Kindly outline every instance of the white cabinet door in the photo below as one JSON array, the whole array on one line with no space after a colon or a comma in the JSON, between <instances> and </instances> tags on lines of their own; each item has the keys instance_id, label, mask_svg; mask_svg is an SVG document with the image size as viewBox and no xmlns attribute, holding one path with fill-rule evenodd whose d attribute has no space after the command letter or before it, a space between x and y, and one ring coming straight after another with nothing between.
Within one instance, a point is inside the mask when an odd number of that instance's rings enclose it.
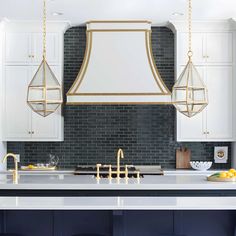
<instances>
[{"instance_id":1,"label":"white cabinet door","mask_svg":"<svg viewBox=\"0 0 236 236\"><path fill-rule=\"evenodd\" d=\"M57 108L59 109L54 113L46 117L43 117L34 112L32 112L32 139L41 140L48 141L46 140L54 139L58 139L60 134L61 129L60 125L61 117L61 108ZM61 77L60 70L58 66L51 66L52 71L53 71L58 79L58 80L62 80L60 79ZM32 67L32 78L35 73L38 67L34 66L36 67Z\"/></svg>"},{"instance_id":2,"label":"white cabinet door","mask_svg":"<svg viewBox=\"0 0 236 236\"><path fill-rule=\"evenodd\" d=\"M233 45L232 47L233 39L232 33L228 32L222 33L224 32L220 33L207 33L206 36L206 45L207 62L210 63L232 63L233 58L232 57L232 51Z\"/></svg>"},{"instance_id":3,"label":"white cabinet door","mask_svg":"<svg viewBox=\"0 0 236 236\"><path fill-rule=\"evenodd\" d=\"M192 61L193 59L194 64L200 64L205 63L206 60L205 55L205 35L202 33L192 33L192 46L193 56ZM186 33L181 33L179 37L179 43L178 41L179 47L178 49L177 47L177 56L181 57L179 59L181 65L185 65L186 64L188 59L187 55L188 51L188 34Z\"/></svg>"},{"instance_id":4,"label":"white cabinet door","mask_svg":"<svg viewBox=\"0 0 236 236\"><path fill-rule=\"evenodd\" d=\"M31 133L30 135L31 127L31 111L26 102L27 98L27 87L28 87L30 71L28 66L5 66L5 73L4 88L5 92L4 111L4 120L3 124L4 136L4 140L19 140L23 139L24 140L31 139Z\"/></svg>"},{"instance_id":5,"label":"white cabinet door","mask_svg":"<svg viewBox=\"0 0 236 236\"><path fill-rule=\"evenodd\" d=\"M189 118L178 112L177 113L178 126L177 131L177 141L201 141L206 140L205 126L205 122L206 116L205 111L204 111L200 113L191 118Z\"/></svg>"},{"instance_id":6,"label":"white cabinet door","mask_svg":"<svg viewBox=\"0 0 236 236\"><path fill-rule=\"evenodd\" d=\"M47 52L46 58L48 63L51 64L57 64L59 61L59 35L56 33L47 33L46 42L46 54ZM43 41L42 34L40 33L34 33L32 39L33 37L33 56L34 54L33 62L35 62L39 63L42 61L43 47Z\"/></svg>"},{"instance_id":7,"label":"white cabinet door","mask_svg":"<svg viewBox=\"0 0 236 236\"><path fill-rule=\"evenodd\" d=\"M6 33L5 42L5 62L8 63L27 63L31 61L31 34L29 33L8 33L10 32Z\"/></svg>"},{"instance_id":8,"label":"white cabinet door","mask_svg":"<svg viewBox=\"0 0 236 236\"><path fill-rule=\"evenodd\" d=\"M232 71L232 66L208 66L206 69L207 86L208 88L209 104L207 107L207 131L209 134L207 135L208 139L219 140L229 140L233 139L233 98L232 94L233 90Z\"/></svg>"},{"instance_id":9,"label":"white cabinet door","mask_svg":"<svg viewBox=\"0 0 236 236\"><path fill-rule=\"evenodd\" d=\"M201 141L206 139L206 131L205 133L206 127L205 128L206 121L206 114L205 109L204 111L190 118L185 116L177 111L177 141ZM204 78L204 67L199 66L197 69L202 78Z\"/></svg>"}]
</instances>

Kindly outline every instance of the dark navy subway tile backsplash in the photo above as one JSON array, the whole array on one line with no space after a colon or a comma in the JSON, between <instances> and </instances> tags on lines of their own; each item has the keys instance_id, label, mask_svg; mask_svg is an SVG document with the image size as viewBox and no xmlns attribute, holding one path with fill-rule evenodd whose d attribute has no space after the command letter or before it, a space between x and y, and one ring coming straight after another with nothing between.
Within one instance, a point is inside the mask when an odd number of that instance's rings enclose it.
<instances>
[{"instance_id":1,"label":"dark navy subway tile backsplash","mask_svg":"<svg viewBox=\"0 0 236 236\"><path fill-rule=\"evenodd\" d=\"M73 168L78 164L112 163L115 164L116 160L115 156L117 148L120 147L124 149L125 155L124 162L132 164L159 164L166 168L175 168L175 149L181 146L186 146L190 148L192 152L192 159L199 160L213 160L214 146L221 145L225 145L229 146L229 157L231 154L230 143L201 143L197 142L191 143L180 143L176 142L175 125L175 110L173 106L169 105L90 105L70 106L64 105L63 110L65 123L64 128L65 137L64 142L8 142L8 152L20 153L22 164L34 163L47 161L49 153L58 155L60 159L59 166L62 168ZM160 73L165 83L170 90L174 82L174 35L168 28L162 27L152 27L152 40L153 52L156 63ZM85 27L74 27L65 32L64 73L64 94L68 91L76 77L83 60L86 42ZM215 168L228 168L231 164L214 165Z\"/></svg>"}]
</instances>

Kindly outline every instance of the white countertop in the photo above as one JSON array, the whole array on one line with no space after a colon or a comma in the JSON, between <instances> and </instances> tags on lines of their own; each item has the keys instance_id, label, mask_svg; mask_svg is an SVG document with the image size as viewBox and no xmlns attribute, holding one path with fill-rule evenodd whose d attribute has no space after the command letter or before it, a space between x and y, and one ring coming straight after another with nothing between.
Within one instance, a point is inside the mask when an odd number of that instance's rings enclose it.
<instances>
[{"instance_id":1,"label":"white countertop","mask_svg":"<svg viewBox=\"0 0 236 236\"><path fill-rule=\"evenodd\" d=\"M7 173L0 174L0 189L28 189L40 190L44 189L75 190L216 190L236 190L236 183L230 183L210 182L206 180L206 176L212 174L212 172L206 172L193 174L181 173L177 174L171 173L166 172L164 176L151 176L147 175L139 181L136 179L132 179L132 178L127 181L125 179L121 179L119 182L114 178L111 182L107 179L101 179L98 181L94 177L89 175L87 176L74 175L66 173L53 173L55 174L49 173L51 174L40 174L36 173L32 174L27 174L21 173L19 179L19 184L12 184L12 178L11 174Z\"/></svg>"},{"instance_id":2,"label":"white countertop","mask_svg":"<svg viewBox=\"0 0 236 236\"><path fill-rule=\"evenodd\" d=\"M92 176L74 176L69 172L58 171L47 173L30 173L20 172L19 184L12 184L12 177L8 172L0 173L0 189L31 190L52 189L61 190L216 190L236 190L236 183L215 183L206 181L206 176L214 172L178 171L169 170L165 172L165 176L146 176L138 182L136 179L129 179L127 183L123 178L119 183L114 178L111 183L106 179L102 179L98 181ZM94 196L88 197L83 197L79 196L75 197L21 197L9 196L7 197L0 197L0 209L30 210L43 210L47 209L54 210L236 210L236 197L147 197L121 197L117 196L101 197Z\"/></svg>"}]
</instances>

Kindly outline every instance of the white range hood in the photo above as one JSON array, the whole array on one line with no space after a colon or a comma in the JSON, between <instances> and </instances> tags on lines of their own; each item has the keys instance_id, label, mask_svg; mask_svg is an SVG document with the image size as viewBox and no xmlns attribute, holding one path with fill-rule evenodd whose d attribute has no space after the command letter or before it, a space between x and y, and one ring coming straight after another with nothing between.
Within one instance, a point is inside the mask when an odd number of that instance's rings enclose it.
<instances>
[{"instance_id":1,"label":"white range hood","mask_svg":"<svg viewBox=\"0 0 236 236\"><path fill-rule=\"evenodd\" d=\"M165 85L160 76L154 62L151 46L151 23L147 21L92 21L87 24L87 45L83 63L78 75L74 83L67 94L67 104L157 104L171 103L171 93Z\"/></svg>"}]
</instances>

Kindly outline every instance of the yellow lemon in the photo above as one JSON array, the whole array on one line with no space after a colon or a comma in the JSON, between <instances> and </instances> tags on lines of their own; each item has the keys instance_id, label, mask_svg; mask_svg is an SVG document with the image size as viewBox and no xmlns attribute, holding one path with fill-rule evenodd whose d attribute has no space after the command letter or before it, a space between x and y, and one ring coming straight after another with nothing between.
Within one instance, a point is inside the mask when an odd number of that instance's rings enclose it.
<instances>
[{"instance_id":1,"label":"yellow lemon","mask_svg":"<svg viewBox=\"0 0 236 236\"><path fill-rule=\"evenodd\" d=\"M232 168L228 171L231 173L235 173L236 171L236 170Z\"/></svg>"},{"instance_id":2,"label":"yellow lemon","mask_svg":"<svg viewBox=\"0 0 236 236\"><path fill-rule=\"evenodd\" d=\"M220 174L220 178L226 178L227 177L227 173L225 172L221 172Z\"/></svg>"},{"instance_id":3,"label":"yellow lemon","mask_svg":"<svg viewBox=\"0 0 236 236\"><path fill-rule=\"evenodd\" d=\"M228 172L227 175L227 177L231 178L234 177L234 174L230 172Z\"/></svg>"},{"instance_id":4,"label":"yellow lemon","mask_svg":"<svg viewBox=\"0 0 236 236\"><path fill-rule=\"evenodd\" d=\"M33 169L34 167L34 165L30 165L32 164L28 165L29 170L30 169Z\"/></svg>"}]
</instances>

